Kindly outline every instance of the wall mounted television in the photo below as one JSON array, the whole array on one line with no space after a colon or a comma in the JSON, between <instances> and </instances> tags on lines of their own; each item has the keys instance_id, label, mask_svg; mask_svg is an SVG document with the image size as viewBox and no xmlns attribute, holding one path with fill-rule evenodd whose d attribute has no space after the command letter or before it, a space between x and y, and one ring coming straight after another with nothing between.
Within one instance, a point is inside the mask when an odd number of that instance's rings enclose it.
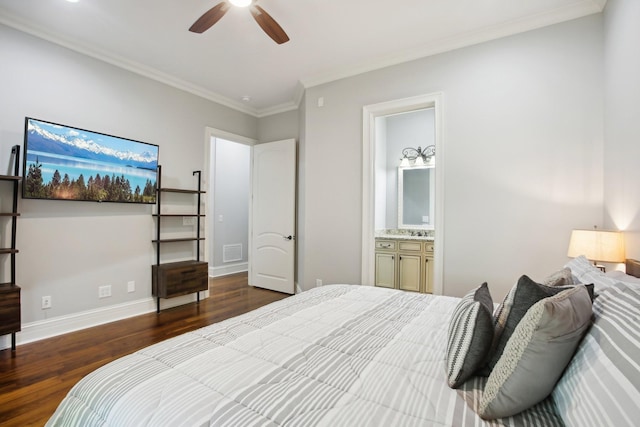
<instances>
[{"instance_id":1,"label":"wall mounted television","mask_svg":"<svg viewBox=\"0 0 640 427\"><path fill-rule=\"evenodd\" d=\"M42 199L134 203L152 204L156 202L156 189L159 146L147 143L26 117L25 122L23 175L22 197L26 199Z\"/></svg>"}]
</instances>

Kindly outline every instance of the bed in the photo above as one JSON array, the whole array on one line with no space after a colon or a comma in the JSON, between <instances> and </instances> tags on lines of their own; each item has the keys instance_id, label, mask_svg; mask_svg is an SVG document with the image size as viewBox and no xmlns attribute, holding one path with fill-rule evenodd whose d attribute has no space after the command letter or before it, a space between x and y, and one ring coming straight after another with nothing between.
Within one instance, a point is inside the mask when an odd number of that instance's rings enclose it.
<instances>
[{"instance_id":1,"label":"bed","mask_svg":"<svg viewBox=\"0 0 640 427\"><path fill-rule=\"evenodd\" d=\"M637 338L640 327L640 284L623 282L631 276L609 277L591 266L585 258L569 262L573 281L597 279L594 322L550 395L530 408L511 416L489 420L483 419L476 413L488 378L475 375L455 389L448 385L445 361L452 318L463 300L459 298L421 294L358 285L333 285L316 288L268 305L254 311L159 343L117 360L91 373L74 386L48 422L48 426L363 426L491 426L632 425L640 416L638 407L640 383L637 366L640 355ZM604 345L598 319L608 322L608 305L620 293L634 295L626 310L626 323L634 318L633 331L624 331L625 351L621 360ZM589 363L608 374L609 380L590 370ZM611 388L612 396L602 398L597 391ZM611 360L625 365L619 370L610 364ZM597 385L587 383L594 377Z\"/></svg>"}]
</instances>

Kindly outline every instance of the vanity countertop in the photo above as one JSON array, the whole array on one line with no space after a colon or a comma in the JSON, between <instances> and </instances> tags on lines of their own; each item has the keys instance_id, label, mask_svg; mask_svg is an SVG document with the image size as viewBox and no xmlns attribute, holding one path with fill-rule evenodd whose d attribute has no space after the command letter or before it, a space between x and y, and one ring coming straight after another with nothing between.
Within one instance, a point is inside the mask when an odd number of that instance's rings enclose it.
<instances>
[{"instance_id":1,"label":"vanity countertop","mask_svg":"<svg viewBox=\"0 0 640 427\"><path fill-rule=\"evenodd\" d=\"M407 234L399 234L381 233L375 232L375 239L402 240L406 240L429 241L434 241L434 236L414 236Z\"/></svg>"}]
</instances>

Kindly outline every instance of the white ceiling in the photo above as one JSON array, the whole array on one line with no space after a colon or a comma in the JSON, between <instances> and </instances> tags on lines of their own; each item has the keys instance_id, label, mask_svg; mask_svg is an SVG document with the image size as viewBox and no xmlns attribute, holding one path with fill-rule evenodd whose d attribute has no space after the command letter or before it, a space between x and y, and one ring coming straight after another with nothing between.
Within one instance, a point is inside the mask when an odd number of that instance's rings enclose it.
<instances>
[{"instance_id":1,"label":"white ceiling","mask_svg":"<svg viewBox=\"0 0 640 427\"><path fill-rule=\"evenodd\" d=\"M233 7L219 22L203 34L192 33L187 30L197 18L221 0L80 0L77 4L62 0L0 0L0 22L81 52L259 117L296 108L304 88L363 72L480 42L600 12L607 0L259 0L259 5L281 25L292 40L279 46L262 32L247 10ZM243 96L251 96L250 102L241 101Z\"/></svg>"}]
</instances>

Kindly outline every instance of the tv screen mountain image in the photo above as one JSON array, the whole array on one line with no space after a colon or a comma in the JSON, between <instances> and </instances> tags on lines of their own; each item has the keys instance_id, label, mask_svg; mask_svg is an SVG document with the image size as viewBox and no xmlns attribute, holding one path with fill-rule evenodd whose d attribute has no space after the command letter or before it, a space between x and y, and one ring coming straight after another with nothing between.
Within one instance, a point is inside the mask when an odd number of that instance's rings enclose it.
<instances>
[{"instance_id":1,"label":"tv screen mountain image","mask_svg":"<svg viewBox=\"0 0 640 427\"><path fill-rule=\"evenodd\" d=\"M159 146L147 143L26 117L25 122L23 179L23 198L38 199L67 200L134 203L143 203L152 204L156 202L156 189Z\"/></svg>"}]
</instances>

